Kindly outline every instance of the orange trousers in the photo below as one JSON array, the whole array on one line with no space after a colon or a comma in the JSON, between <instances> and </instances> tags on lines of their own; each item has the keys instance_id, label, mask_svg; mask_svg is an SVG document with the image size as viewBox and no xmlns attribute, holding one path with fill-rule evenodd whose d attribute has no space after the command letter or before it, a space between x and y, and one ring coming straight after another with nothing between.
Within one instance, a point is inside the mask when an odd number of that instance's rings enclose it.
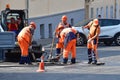
<instances>
[{"instance_id":1,"label":"orange trousers","mask_svg":"<svg viewBox=\"0 0 120 80\"><path fill-rule=\"evenodd\" d=\"M64 44L63 46L63 43L61 43L61 38L57 38L57 40L58 40L56 44L56 48L63 48Z\"/></svg>"},{"instance_id":2,"label":"orange trousers","mask_svg":"<svg viewBox=\"0 0 120 80\"><path fill-rule=\"evenodd\" d=\"M87 48L89 49L93 49L91 50L96 51L98 44L98 39L94 40L90 41L92 42L87 43Z\"/></svg>"},{"instance_id":3,"label":"orange trousers","mask_svg":"<svg viewBox=\"0 0 120 80\"><path fill-rule=\"evenodd\" d=\"M25 57L29 55L28 51L29 45L23 38L19 38L18 41L21 51L21 56Z\"/></svg>"},{"instance_id":4,"label":"orange trousers","mask_svg":"<svg viewBox=\"0 0 120 80\"><path fill-rule=\"evenodd\" d=\"M63 54L63 58L68 58L69 52L71 52L71 54L72 58L76 58L76 39L74 39L69 42L68 43L66 47L65 49L64 47Z\"/></svg>"},{"instance_id":5,"label":"orange trousers","mask_svg":"<svg viewBox=\"0 0 120 80\"><path fill-rule=\"evenodd\" d=\"M57 43L56 44L56 48L63 48L63 43L59 43L61 42Z\"/></svg>"}]
</instances>

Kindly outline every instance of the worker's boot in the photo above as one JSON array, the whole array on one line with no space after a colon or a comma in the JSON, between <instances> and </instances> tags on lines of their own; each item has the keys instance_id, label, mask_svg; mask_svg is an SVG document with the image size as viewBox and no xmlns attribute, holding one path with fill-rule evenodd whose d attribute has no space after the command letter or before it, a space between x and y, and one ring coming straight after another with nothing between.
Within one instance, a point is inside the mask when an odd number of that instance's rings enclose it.
<instances>
[{"instance_id":1,"label":"worker's boot","mask_svg":"<svg viewBox=\"0 0 120 80\"><path fill-rule=\"evenodd\" d=\"M93 49L88 49L88 64L91 64L92 62L92 55L91 50Z\"/></svg>"},{"instance_id":2,"label":"worker's boot","mask_svg":"<svg viewBox=\"0 0 120 80\"><path fill-rule=\"evenodd\" d=\"M96 56L93 50L93 60L92 64L97 64Z\"/></svg>"},{"instance_id":3,"label":"worker's boot","mask_svg":"<svg viewBox=\"0 0 120 80\"><path fill-rule=\"evenodd\" d=\"M61 50L60 48L56 48L56 55L54 59L54 62L59 62Z\"/></svg>"},{"instance_id":4,"label":"worker's boot","mask_svg":"<svg viewBox=\"0 0 120 80\"><path fill-rule=\"evenodd\" d=\"M71 64L75 64L76 63L76 59L74 58L71 59Z\"/></svg>"},{"instance_id":5,"label":"worker's boot","mask_svg":"<svg viewBox=\"0 0 120 80\"><path fill-rule=\"evenodd\" d=\"M27 56L26 59L26 64L31 65L32 65L31 61L29 56Z\"/></svg>"},{"instance_id":6,"label":"worker's boot","mask_svg":"<svg viewBox=\"0 0 120 80\"><path fill-rule=\"evenodd\" d=\"M21 56L21 58L19 64L24 64L25 62L25 57Z\"/></svg>"},{"instance_id":7,"label":"worker's boot","mask_svg":"<svg viewBox=\"0 0 120 80\"><path fill-rule=\"evenodd\" d=\"M68 58L63 58L63 64L67 64Z\"/></svg>"}]
</instances>

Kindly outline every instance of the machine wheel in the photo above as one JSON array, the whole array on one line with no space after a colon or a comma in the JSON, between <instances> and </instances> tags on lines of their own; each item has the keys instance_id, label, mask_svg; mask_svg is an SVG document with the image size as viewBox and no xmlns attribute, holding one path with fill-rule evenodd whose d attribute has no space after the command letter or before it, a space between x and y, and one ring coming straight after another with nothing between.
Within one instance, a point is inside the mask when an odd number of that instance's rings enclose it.
<instances>
[{"instance_id":1,"label":"machine wheel","mask_svg":"<svg viewBox=\"0 0 120 80\"><path fill-rule=\"evenodd\" d=\"M118 34L116 35L114 40L116 45L120 46L120 34Z\"/></svg>"},{"instance_id":2,"label":"machine wheel","mask_svg":"<svg viewBox=\"0 0 120 80\"><path fill-rule=\"evenodd\" d=\"M77 36L77 40L76 45L79 46L83 46L85 42L85 37L83 35L79 34Z\"/></svg>"}]
</instances>

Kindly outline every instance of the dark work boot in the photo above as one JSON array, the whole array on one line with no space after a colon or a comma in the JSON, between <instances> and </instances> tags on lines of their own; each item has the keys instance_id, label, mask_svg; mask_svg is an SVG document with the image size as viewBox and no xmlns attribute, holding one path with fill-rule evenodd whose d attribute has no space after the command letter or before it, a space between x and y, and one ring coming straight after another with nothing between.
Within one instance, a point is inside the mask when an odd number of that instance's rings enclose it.
<instances>
[{"instance_id":1,"label":"dark work boot","mask_svg":"<svg viewBox=\"0 0 120 80\"><path fill-rule=\"evenodd\" d=\"M27 56L26 59L26 64L31 65L32 64L29 56Z\"/></svg>"},{"instance_id":2,"label":"dark work boot","mask_svg":"<svg viewBox=\"0 0 120 80\"><path fill-rule=\"evenodd\" d=\"M63 64L67 64L68 58L63 58Z\"/></svg>"},{"instance_id":3,"label":"dark work boot","mask_svg":"<svg viewBox=\"0 0 120 80\"><path fill-rule=\"evenodd\" d=\"M92 64L92 59L91 57L88 61L88 64Z\"/></svg>"},{"instance_id":4,"label":"dark work boot","mask_svg":"<svg viewBox=\"0 0 120 80\"><path fill-rule=\"evenodd\" d=\"M97 60L95 60L91 63L93 64L97 64Z\"/></svg>"},{"instance_id":5,"label":"dark work boot","mask_svg":"<svg viewBox=\"0 0 120 80\"><path fill-rule=\"evenodd\" d=\"M88 49L88 64L91 64L92 62L92 55L91 50L93 49Z\"/></svg>"},{"instance_id":6,"label":"dark work boot","mask_svg":"<svg viewBox=\"0 0 120 80\"><path fill-rule=\"evenodd\" d=\"M96 56L93 50L93 60L92 64L96 64L97 63Z\"/></svg>"},{"instance_id":7,"label":"dark work boot","mask_svg":"<svg viewBox=\"0 0 120 80\"><path fill-rule=\"evenodd\" d=\"M76 59L74 58L71 59L71 64L75 64L76 63Z\"/></svg>"},{"instance_id":8,"label":"dark work boot","mask_svg":"<svg viewBox=\"0 0 120 80\"><path fill-rule=\"evenodd\" d=\"M21 56L21 58L19 64L25 64L25 57Z\"/></svg>"}]
</instances>

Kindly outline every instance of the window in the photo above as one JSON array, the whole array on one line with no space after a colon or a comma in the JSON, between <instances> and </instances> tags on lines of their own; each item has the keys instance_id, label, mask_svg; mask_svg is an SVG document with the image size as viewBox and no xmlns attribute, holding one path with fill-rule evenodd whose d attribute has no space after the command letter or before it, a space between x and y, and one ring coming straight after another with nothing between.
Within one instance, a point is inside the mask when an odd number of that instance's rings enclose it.
<instances>
[{"instance_id":1,"label":"window","mask_svg":"<svg viewBox=\"0 0 120 80\"><path fill-rule=\"evenodd\" d=\"M52 24L48 24L49 30L49 38L52 38Z\"/></svg>"},{"instance_id":2,"label":"window","mask_svg":"<svg viewBox=\"0 0 120 80\"><path fill-rule=\"evenodd\" d=\"M98 17L99 13L99 8L97 8L96 11L96 17Z\"/></svg>"},{"instance_id":3,"label":"window","mask_svg":"<svg viewBox=\"0 0 120 80\"><path fill-rule=\"evenodd\" d=\"M104 17L104 11L102 6L100 11L101 17Z\"/></svg>"},{"instance_id":4,"label":"window","mask_svg":"<svg viewBox=\"0 0 120 80\"><path fill-rule=\"evenodd\" d=\"M43 38L44 38L44 24L40 24L40 37Z\"/></svg>"},{"instance_id":5,"label":"window","mask_svg":"<svg viewBox=\"0 0 120 80\"><path fill-rule=\"evenodd\" d=\"M101 27L105 26L109 26L116 25L120 24L120 20L108 19L100 19L99 22Z\"/></svg>"},{"instance_id":6,"label":"window","mask_svg":"<svg viewBox=\"0 0 120 80\"><path fill-rule=\"evenodd\" d=\"M110 9L110 18L113 18L113 6L111 6Z\"/></svg>"},{"instance_id":7,"label":"window","mask_svg":"<svg viewBox=\"0 0 120 80\"><path fill-rule=\"evenodd\" d=\"M92 7L91 10L91 17L92 19L94 14L92 13L94 13L94 9Z\"/></svg>"},{"instance_id":8,"label":"window","mask_svg":"<svg viewBox=\"0 0 120 80\"><path fill-rule=\"evenodd\" d=\"M106 18L108 18L108 6L106 6Z\"/></svg>"},{"instance_id":9,"label":"window","mask_svg":"<svg viewBox=\"0 0 120 80\"><path fill-rule=\"evenodd\" d=\"M75 25L74 24L74 19L72 17L71 22L71 26Z\"/></svg>"}]
</instances>

